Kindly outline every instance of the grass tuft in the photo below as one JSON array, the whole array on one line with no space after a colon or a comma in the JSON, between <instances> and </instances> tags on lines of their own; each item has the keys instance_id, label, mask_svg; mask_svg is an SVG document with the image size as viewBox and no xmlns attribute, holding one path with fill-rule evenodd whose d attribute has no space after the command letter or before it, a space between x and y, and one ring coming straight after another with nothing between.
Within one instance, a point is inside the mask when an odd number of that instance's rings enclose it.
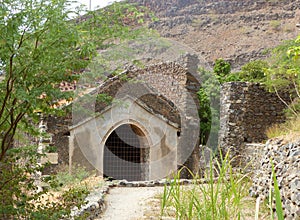
<instances>
[{"instance_id":1,"label":"grass tuft","mask_svg":"<svg viewBox=\"0 0 300 220\"><path fill-rule=\"evenodd\" d=\"M300 116L297 116L297 117L290 120L282 124L276 124L267 129L266 134L269 139L282 136L293 136L298 137L300 133Z\"/></svg>"},{"instance_id":2,"label":"grass tuft","mask_svg":"<svg viewBox=\"0 0 300 220\"><path fill-rule=\"evenodd\" d=\"M213 164L211 159L210 169L206 177L207 184L199 184L199 179L197 176L193 176L194 184L187 186L181 185L179 179L182 169L175 175L171 182L170 186L165 186L161 206L161 216L169 216L174 217L177 219L203 219L207 220L222 219L244 219L246 214L245 209L250 205L248 200L247 202L248 192L251 182L247 174L244 174L234 171L231 165L232 160L229 159L229 155L228 154L213 166ZM251 205L255 207L255 203L251 204Z\"/></svg>"}]
</instances>

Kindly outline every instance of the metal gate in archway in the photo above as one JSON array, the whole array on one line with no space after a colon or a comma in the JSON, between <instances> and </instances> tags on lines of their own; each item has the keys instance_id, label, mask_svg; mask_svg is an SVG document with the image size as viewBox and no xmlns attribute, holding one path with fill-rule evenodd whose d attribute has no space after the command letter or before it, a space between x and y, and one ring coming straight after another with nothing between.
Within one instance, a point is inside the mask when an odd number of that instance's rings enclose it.
<instances>
[{"instance_id":1,"label":"metal gate in archway","mask_svg":"<svg viewBox=\"0 0 300 220\"><path fill-rule=\"evenodd\" d=\"M104 177L107 177L120 180L125 179L129 181L136 181L143 180L147 179L147 162L149 155L149 149L146 147L148 143L145 143L145 134L137 126L130 124L123 124L115 129L109 136L106 141L104 148L104 155L103 168Z\"/></svg>"}]
</instances>

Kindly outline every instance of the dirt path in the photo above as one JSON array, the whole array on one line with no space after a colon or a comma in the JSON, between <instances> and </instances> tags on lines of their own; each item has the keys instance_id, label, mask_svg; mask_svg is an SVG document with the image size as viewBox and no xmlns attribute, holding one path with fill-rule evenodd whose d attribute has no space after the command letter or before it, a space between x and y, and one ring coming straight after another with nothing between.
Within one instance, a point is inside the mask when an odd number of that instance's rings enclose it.
<instances>
[{"instance_id":1,"label":"dirt path","mask_svg":"<svg viewBox=\"0 0 300 220\"><path fill-rule=\"evenodd\" d=\"M160 199L159 195L163 192L163 187L120 187L116 188L111 188L109 194L105 198L106 203L107 207L103 215L100 219L105 220L131 220L152 219L156 219L159 214L160 210Z\"/></svg>"}]
</instances>

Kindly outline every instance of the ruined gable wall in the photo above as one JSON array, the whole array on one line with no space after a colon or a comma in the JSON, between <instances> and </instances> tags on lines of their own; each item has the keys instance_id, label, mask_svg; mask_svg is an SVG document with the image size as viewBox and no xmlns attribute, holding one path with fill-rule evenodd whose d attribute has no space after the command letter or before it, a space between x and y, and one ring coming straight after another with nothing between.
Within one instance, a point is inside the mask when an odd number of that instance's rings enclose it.
<instances>
[{"instance_id":1,"label":"ruined gable wall","mask_svg":"<svg viewBox=\"0 0 300 220\"><path fill-rule=\"evenodd\" d=\"M110 79L99 88L99 93L104 93L116 99L120 99L127 95L140 100L146 104L150 108L154 110L158 114L163 116L169 120L180 125L180 116L178 110L179 107L184 106L183 93L187 80L187 70L176 63L170 62L146 66L145 68L141 69L132 68L120 75ZM97 102L96 105L96 112L100 112L109 104L101 102Z\"/></svg>"},{"instance_id":2,"label":"ruined gable wall","mask_svg":"<svg viewBox=\"0 0 300 220\"><path fill-rule=\"evenodd\" d=\"M180 125L181 117L178 107L180 106L184 106L183 110L187 110L186 102L192 100L187 100L182 91L184 87L188 92L192 92L194 94L191 94L193 101L197 101L197 97L196 93L199 88L199 82L186 72L188 67L182 67L178 64L171 62L147 66L143 69L131 69L124 73L125 79L121 76L110 79L97 90L98 93L105 93L113 97L118 93L120 88L124 87L127 92L134 97L139 97L140 90L148 95L140 96L140 100L153 110L153 114L161 115L170 121L177 124L179 126L190 127L191 125ZM69 165L69 140L68 127L72 125L72 115L71 111L72 107L70 104L70 111L65 116L59 117L47 117L48 131L52 136L52 145L57 146L59 157L59 165ZM110 104L106 103L96 102L95 107L95 112L100 112ZM140 80L141 84L127 81L133 79ZM78 158L85 158L82 156L78 156ZM196 126L196 122L192 125Z\"/></svg>"}]
</instances>

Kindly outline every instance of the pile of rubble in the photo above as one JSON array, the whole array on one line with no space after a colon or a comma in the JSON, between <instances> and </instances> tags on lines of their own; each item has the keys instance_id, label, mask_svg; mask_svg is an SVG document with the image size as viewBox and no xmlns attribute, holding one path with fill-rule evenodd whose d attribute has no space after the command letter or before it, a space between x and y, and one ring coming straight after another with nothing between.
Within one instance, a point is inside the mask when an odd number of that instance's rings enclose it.
<instances>
[{"instance_id":1,"label":"pile of rubble","mask_svg":"<svg viewBox=\"0 0 300 220\"><path fill-rule=\"evenodd\" d=\"M272 163L273 163L275 172L277 179L280 191L282 202L283 210L285 215L285 219L300 219L300 140L290 143L284 143L283 139L272 139L267 142L264 148L259 169L256 170L253 181L253 185L250 190L250 195L255 197L259 197L263 200L269 197L270 187L273 191L272 171Z\"/></svg>"}]
</instances>

